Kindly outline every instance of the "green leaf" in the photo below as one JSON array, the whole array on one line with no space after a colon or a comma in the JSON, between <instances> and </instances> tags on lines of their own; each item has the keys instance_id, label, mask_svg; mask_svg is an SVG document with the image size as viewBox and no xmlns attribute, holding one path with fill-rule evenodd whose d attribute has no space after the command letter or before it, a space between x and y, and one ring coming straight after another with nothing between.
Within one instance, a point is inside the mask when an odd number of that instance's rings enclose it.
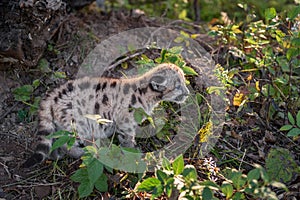
<instances>
[{"instance_id":1,"label":"green leaf","mask_svg":"<svg viewBox=\"0 0 300 200\"><path fill-rule=\"evenodd\" d=\"M197 92L196 95L196 101L199 106L203 101L203 98L201 94Z\"/></svg>"},{"instance_id":2,"label":"green leaf","mask_svg":"<svg viewBox=\"0 0 300 200\"><path fill-rule=\"evenodd\" d=\"M174 188L174 178L170 178L166 180L165 188L167 196L170 197Z\"/></svg>"},{"instance_id":3,"label":"green leaf","mask_svg":"<svg viewBox=\"0 0 300 200\"><path fill-rule=\"evenodd\" d=\"M293 125L295 125L295 120L290 112L288 112L288 118L289 122Z\"/></svg>"},{"instance_id":4,"label":"green leaf","mask_svg":"<svg viewBox=\"0 0 300 200\"><path fill-rule=\"evenodd\" d=\"M153 127L155 128L155 124L153 118L150 116L148 116L147 119L152 126Z\"/></svg>"},{"instance_id":5,"label":"green leaf","mask_svg":"<svg viewBox=\"0 0 300 200\"><path fill-rule=\"evenodd\" d=\"M76 182L80 182L86 180L88 180L88 173L86 169L84 168L80 168L82 169L79 169L70 177L72 181Z\"/></svg>"},{"instance_id":6,"label":"green leaf","mask_svg":"<svg viewBox=\"0 0 300 200\"><path fill-rule=\"evenodd\" d=\"M267 97L270 96L274 96L275 94L275 90L273 86L269 84L266 84L262 86L262 91L263 95Z\"/></svg>"},{"instance_id":7,"label":"green leaf","mask_svg":"<svg viewBox=\"0 0 300 200\"><path fill-rule=\"evenodd\" d=\"M56 78L63 79L67 77L65 72L61 72L57 71L54 73L54 77Z\"/></svg>"},{"instance_id":8,"label":"green leaf","mask_svg":"<svg viewBox=\"0 0 300 200\"><path fill-rule=\"evenodd\" d=\"M206 89L206 90L208 93L209 94L215 93L216 95L220 95L222 90L223 92L225 89L225 87L211 86Z\"/></svg>"},{"instance_id":9,"label":"green leaf","mask_svg":"<svg viewBox=\"0 0 300 200\"><path fill-rule=\"evenodd\" d=\"M100 177L103 173L103 165L100 161L95 158L87 165L88 176L91 183L94 184Z\"/></svg>"},{"instance_id":10,"label":"green leaf","mask_svg":"<svg viewBox=\"0 0 300 200\"><path fill-rule=\"evenodd\" d=\"M163 63L165 61L167 50L165 49L163 49L161 53L161 59L159 63Z\"/></svg>"},{"instance_id":11,"label":"green leaf","mask_svg":"<svg viewBox=\"0 0 300 200\"><path fill-rule=\"evenodd\" d=\"M157 178L151 178L153 177L149 178L148 178L141 183L138 187L138 189L137 187L138 191L144 191L148 192L152 191L157 187L161 185L160 179L159 181Z\"/></svg>"},{"instance_id":12,"label":"green leaf","mask_svg":"<svg viewBox=\"0 0 300 200\"><path fill-rule=\"evenodd\" d=\"M94 146L86 146L85 148L84 146L84 151L92 155L98 154L97 153L97 148Z\"/></svg>"},{"instance_id":13,"label":"green leaf","mask_svg":"<svg viewBox=\"0 0 300 200\"><path fill-rule=\"evenodd\" d=\"M42 97L35 97L34 100L33 104L30 106L29 112L31 116L32 116L38 112L36 111L38 111L41 98Z\"/></svg>"},{"instance_id":14,"label":"green leaf","mask_svg":"<svg viewBox=\"0 0 300 200\"><path fill-rule=\"evenodd\" d=\"M300 110L299 110L296 116L296 123L299 128L300 128Z\"/></svg>"},{"instance_id":15,"label":"green leaf","mask_svg":"<svg viewBox=\"0 0 300 200\"><path fill-rule=\"evenodd\" d=\"M164 172L161 170L156 170L156 176L160 181L162 184L165 182L168 177L168 175Z\"/></svg>"},{"instance_id":16,"label":"green leaf","mask_svg":"<svg viewBox=\"0 0 300 200\"><path fill-rule=\"evenodd\" d=\"M154 60L155 62L160 64L164 62L164 60L163 62L161 57L159 57Z\"/></svg>"},{"instance_id":17,"label":"green leaf","mask_svg":"<svg viewBox=\"0 0 300 200\"><path fill-rule=\"evenodd\" d=\"M177 54L178 55L182 52L183 48L180 46L175 46L167 50L168 53L173 54Z\"/></svg>"},{"instance_id":18,"label":"green leaf","mask_svg":"<svg viewBox=\"0 0 300 200\"><path fill-rule=\"evenodd\" d=\"M58 138L62 136L66 136L73 135L73 133L63 130L60 130L55 132L51 134L50 134L47 136L45 137L48 139L54 138Z\"/></svg>"},{"instance_id":19,"label":"green leaf","mask_svg":"<svg viewBox=\"0 0 300 200\"><path fill-rule=\"evenodd\" d=\"M247 176L248 182L252 181L253 180L258 180L260 176L260 170L256 168L257 169L252 169L252 170L248 172Z\"/></svg>"},{"instance_id":20,"label":"green leaf","mask_svg":"<svg viewBox=\"0 0 300 200\"><path fill-rule=\"evenodd\" d=\"M281 127L280 130L281 131L287 131L293 128L293 125L285 125Z\"/></svg>"},{"instance_id":21,"label":"green leaf","mask_svg":"<svg viewBox=\"0 0 300 200\"><path fill-rule=\"evenodd\" d=\"M298 128L294 128L290 130L287 134L287 136L292 137L300 135L300 129Z\"/></svg>"},{"instance_id":22,"label":"green leaf","mask_svg":"<svg viewBox=\"0 0 300 200\"><path fill-rule=\"evenodd\" d=\"M213 193L210 188L206 187L203 189L202 195L202 199L205 200L209 200L213 199Z\"/></svg>"},{"instance_id":23,"label":"green leaf","mask_svg":"<svg viewBox=\"0 0 300 200\"><path fill-rule=\"evenodd\" d=\"M163 194L164 190L164 189L163 185L158 185L155 189L154 187L152 194L151 199L153 199L153 200L158 197L159 197Z\"/></svg>"},{"instance_id":24,"label":"green leaf","mask_svg":"<svg viewBox=\"0 0 300 200\"><path fill-rule=\"evenodd\" d=\"M185 75L198 75L198 74L194 69L190 67L185 66L183 67L182 68L182 69Z\"/></svg>"},{"instance_id":25,"label":"green leaf","mask_svg":"<svg viewBox=\"0 0 300 200\"><path fill-rule=\"evenodd\" d=\"M265 183L269 183L270 182L270 178L266 170L261 166L259 166L260 171L261 173L261 177L264 181Z\"/></svg>"},{"instance_id":26,"label":"green leaf","mask_svg":"<svg viewBox=\"0 0 300 200\"><path fill-rule=\"evenodd\" d=\"M145 111L141 108L138 108L134 110L134 118L137 123L140 124L142 123L145 115Z\"/></svg>"},{"instance_id":27,"label":"green leaf","mask_svg":"<svg viewBox=\"0 0 300 200\"><path fill-rule=\"evenodd\" d=\"M95 185L96 189L100 191L100 192L104 192L108 191L108 187L107 180L108 180L106 175L104 174L102 174L95 183Z\"/></svg>"},{"instance_id":28,"label":"green leaf","mask_svg":"<svg viewBox=\"0 0 300 200\"><path fill-rule=\"evenodd\" d=\"M35 89L31 86L33 85L24 85L22 86L17 88L13 90L13 92L14 96L17 101L26 101L30 100L30 96L31 96L34 90Z\"/></svg>"},{"instance_id":29,"label":"green leaf","mask_svg":"<svg viewBox=\"0 0 300 200\"><path fill-rule=\"evenodd\" d=\"M109 173L113 174L114 173L114 169L109 166L104 165L105 168ZM141 179L140 177L139 179Z\"/></svg>"},{"instance_id":30,"label":"green leaf","mask_svg":"<svg viewBox=\"0 0 300 200\"><path fill-rule=\"evenodd\" d=\"M183 68L186 64L187 63L182 60L180 60L177 62L177 66L180 66L178 67Z\"/></svg>"},{"instance_id":31,"label":"green leaf","mask_svg":"<svg viewBox=\"0 0 300 200\"><path fill-rule=\"evenodd\" d=\"M267 21L268 21L274 18L275 16L276 18L276 13L277 15L275 8L271 7L273 8L267 8L265 11L265 17Z\"/></svg>"},{"instance_id":32,"label":"green leaf","mask_svg":"<svg viewBox=\"0 0 300 200\"><path fill-rule=\"evenodd\" d=\"M183 10L182 10L178 16L179 19L185 20L187 17L187 10L185 9Z\"/></svg>"},{"instance_id":33,"label":"green leaf","mask_svg":"<svg viewBox=\"0 0 300 200\"><path fill-rule=\"evenodd\" d=\"M66 135L65 135L63 136L62 136L55 141L52 146L50 152L51 152L60 147L61 147L69 141L70 137Z\"/></svg>"},{"instance_id":34,"label":"green leaf","mask_svg":"<svg viewBox=\"0 0 300 200\"><path fill-rule=\"evenodd\" d=\"M184 31L180 31L180 35L181 35L185 38L190 38L190 35L186 32Z\"/></svg>"},{"instance_id":35,"label":"green leaf","mask_svg":"<svg viewBox=\"0 0 300 200\"><path fill-rule=\"evenodd\" d=\"M94 185L92 184L87 180L83 181L82 181L78 188L79 197L81 198L89 196L92 192L94 187Z\"/></svg>"},{"instance_id":36,"label":"green leaf","mask_svg":"<svg viewBox=\"0 0 300 200\"><path fill-rule=\"evenodd\" d=\"M232 180L233 184L235 187L235 188L239 190L243 185L244 187L245 181L245 179L243 179L242 174L242 172L236 172L238 173L234 173L234 175L231 180Z\"/></svg>"},{"instance_id":37,"label":"green leaf","mask_svg":"<svg viewBox=\"0 0 300 200\"><path fill-rule=\"evenodd\" d=\"M26 120L28 116L28 111L26 110L19 110L17 114L18 118L22 121L26 121Z\"/></svg>"},{"instance_id":38,"label":"green leaf","mask_svg":"<svg viewBox=\"0 0 300 200\"><path fill-rule=\"evenodd\" d=\"M179 59L177 55L173 56L168 57L169 62L175 64L176 64L176 63L178 60Z\"/></svg>"},{"instance_id":39,"label":"green leaf","mask_svg":"<svg viewBox=\"0 0 300 200\"><path fill-rule=\"evenodd\" d=\"M281 148L277 148L275 149L271 149L267 157L266 162L266 170L271 180L277 181L281 182L286 183L292 180L295 175L297 174L298 166L296 162L294 160L291 154L288 149Z\"/></svg>"},{"instance_id":40,"label":"green leaf","mask_svg":"<svg viewBox=\"0 0 300 200\"><path fill-rule=\"evenodd\" d=\"M94 158L93 154L92 154L85 152L86 153L82 156L81 157L82 162L81 165L87 167L85 166L89 165L89 163L91 163Z\"/></svg>"},{"instance_id":41,"label":"green leaf","mask_svg":"<svg viewBox=\"0 0 300 200\"><path fill-rule=\"evenodd\" d=\"M41 80L37 79L33 81L32 85L35 89L36 88L40 85L40 81Z\"/></svg>"},{"instance_id":42,"label":"green leaf","mask_svg":"<svg viewBox=\"0 0 300 200\"><path fill-rule=\"evenodd\" d=\"M287 13L288 18L291 20L293 20L299 15L300 11L300 6L299 5L293 8L293 9L288 12Z\"/></svg>"},{"instance_id":43,"label":"green leaf","mask_svg":"<svg viewBox=\"0 0 300 200\"><path fill-rule=\"evenodd\" d=\"M228 179L232 181L234 187L239 190L240 188L244 186L247 180L246 176L241 173L243 172L239 171L238 171L234 169L226 169L225 172L226 174L225 175Z\"/></svg>"},{"instance_id":44,"label":"green leaf","mask_svg":"<svg viewBox=\"0 0 300 200\"><path fill-rule=\"evenodd\" d=\"M300 48L289 48L287 51L286 56L289 61L295 56L298 56L300 53Z\"/></svg>"},{"instance_id":45,"label":"green leaf","mask_svg":"<svg viewBox=\"0 0 300 200\"><path fill-rule=\"evenodd\" d=\"M206 181L204 181L200 183L200 185L207 186L211 188L220 189L219 185L212 181L208 180Z\"/></svg>"},{"instance_id":46,"label":"green leaf","mask_svg":"<svg viewBox=\"0 0 300 200\"><path fill-rule=\"evenodd\" d=\"M175 175L178 175L182 173L184 169L184 162L182 154L180 155L174 160L172 164L173 170Z\"/></svg>"},{"instance_id":47,"label":"green leaf","mask_svg":"<svg viewBox=\"0 0 300 200\"><path fill-rule=\"evenodd\" d=\"M223 182L221 186L221 190L225 195L227 200L228 199L233 195L233 187L230 183L224 182Z\"/></svg>"},{"instance_id":48,"label":"green leaf","mask_svg":"<svg viewBox=\"0 0 300 200\"><path fill-rule=\"evenodd\" d=\"M50 65L47 59L43 58L41 59L40 59L38 63L38 68L42 71L40 72L46 73L51 72L51 69L49 67Z\"/></svg>"},{"instance_id":49,"label":"green leaf","mask_svg":"<svg viewBox=\"0 0 300 200\"><path fill-rule=\"evenodd\" d=\"M296 48L299 48L300 46L300 38L293 38L291 42L291 45Z\"/></svg>"},{"instance_id":50,"label":"green leaf","mask_svg":"<svg viewBox=\"0 0 300 200\"><path fill-rule=\"evenodd\" d=\"M238 200L245 199L245 195L244 194L240 192L237 192L233 195L232 200Z\"/></svg>"},{"instance_id":51,"label":"green leaf","mask_svg":"<svg viewBox=\"0 0 300 200\"><path fill-rule=\"evenodd\" d=\"M67 142L67 149L70 150L73 146L76 141L76 138L74 137L70 137L70 138Z\"/></svg>"},{"instance_id":52,"label":"green leaf","mask_svg":"<svg viewBox=\"0 0 300 200\"><path fill-rule=\"evenodd\" d=\"M194 166L192 165L186 165L184 168L183 172L182 173L183 177L184 175L185 180L190 181L195 180L193 181L197 180L197 176L198 178L197 172Z\"/></svg>"},{"instance_id":53,"label":"green leaf","mask_svg":"<svg viewBox=\"0 0 300 200\"><path fill-rule=\"evenodd\" d=\"M180 36L174 39L175 44L176 43L180 43L184 41L184 38L181 36Z\"/></svg>"},{"instance_id":54,"label":"green leaf","mask_svg":"<svg viewBox=\"0 0 300 200\"><path fill-rule=\"evenodd\" d=\"M276 58L276 60L281 68L283 72L290 72L290 68L289 64L290 65L288 61L287 60L286 56L280 56Z\"/></svg>"},{"instance_id":55,"label":"green leaf","mask_svg":"<svg viewBox=\"0 0 300 200\"><path fill-rule=\"evenodd\" d=\"M162 168L167 170L171 170L171 164L169 160L165 158L163 158L162 163Z\"/></svg>"}]
</instances>

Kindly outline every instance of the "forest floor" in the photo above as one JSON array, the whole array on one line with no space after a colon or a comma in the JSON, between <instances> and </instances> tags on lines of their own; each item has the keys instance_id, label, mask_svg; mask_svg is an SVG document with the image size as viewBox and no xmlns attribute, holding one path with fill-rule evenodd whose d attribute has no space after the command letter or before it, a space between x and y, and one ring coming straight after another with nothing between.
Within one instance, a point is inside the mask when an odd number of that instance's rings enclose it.
<instances>
[{"instance_id":1,"label":"forest floor","mask_svg":"<svg viewBox=\"0 0 300 200\"><path fill-rule=\"evenodd\" d=\"M47 89L55 87L68 79L75 78L79 66L90 50L94 48L96 44L112 35L131 29L143 27L159 27L165 24L164 20L151 19L139 13L123 11L112 12L108 14L100 13L93 4L75 12L69 13L55 11L40 13L34 17L45 18L51 16L53 21L43 26L39 33L31 36L33 41L29 43L23 42L21 48L18 48L19 40L15 38L13 47L4 53L0 65L0 178L0 199L76 199L76 184L69 179L70 175L78 168L80 161L68 158L62 161L58 165L48 162L32 169L21 169L21 165L32 152L37 139L35 135L37 126L36 116L31 116L27 105L15 99L13 92L15 88L31 83L37 79L47 87L38 87L33 93L36 97L43 96ZM246 171L252 168L254 163L264 166L266 156L271 147L278 146L284 146L294 151L295 160L300 158L299 152L297 152L297 142L293 141L278 131L278 124L269 124L265 117L261 106L256 107L258 115L249 115L245 112L240 112L237 120L235 115L237 107L229 106L227 112L230 117L226 122L222 135L215 147L215 153L208 154L221 166L230 160ZM30 14L22 14L24 18L17 25L25 24L25 32L31 29L35 31ZM299 177L295 177L289 184L291 190L297 191L300 197L299 184ZM104 199L115 199L119 196L111 189L107 193L101 194ZM112 180L109 184L112 189L116 182L122 177L122 173L109 176ZM124 190L132 189L128 180L118 186ZM210 43L212 39L204 35L201 39L205 44ZM63 79L50 75L49 71L57 71L56 76L67 76ZM214 56L216 62L222 63L222 55ZM210 49L210 53L216 52L216 48ZM9 55L14 55L12 59L6 59ZM233 94L227 94L229 98L233 99ZM47 63L41 64L41 58ZM50 33L46 33L48 29L51 29ZM209 50L210 46L203 47Z\"/></svg>"}]
</instances>

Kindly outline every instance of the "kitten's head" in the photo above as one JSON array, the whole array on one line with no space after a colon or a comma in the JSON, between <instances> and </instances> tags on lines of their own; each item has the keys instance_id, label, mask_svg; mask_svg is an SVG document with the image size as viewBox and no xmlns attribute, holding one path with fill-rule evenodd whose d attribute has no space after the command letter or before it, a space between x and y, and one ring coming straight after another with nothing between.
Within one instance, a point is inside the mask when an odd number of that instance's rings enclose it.
<instances>
[{"instance_id":1,"label":"kitten's head","mask_svg":"<svg viewBox=\"0 0 300 200\"><path fill-rule=\"evenodd\" d=\"M158 91L161 95L161 99L165 101L169 101L177 103L183 103L189 95L189 91L185 84L185 79L183 71L177 66L173 64L162 64L158 66L153 74L150 79L150 86L153 91Z\"/></svg>"}]
</instances>

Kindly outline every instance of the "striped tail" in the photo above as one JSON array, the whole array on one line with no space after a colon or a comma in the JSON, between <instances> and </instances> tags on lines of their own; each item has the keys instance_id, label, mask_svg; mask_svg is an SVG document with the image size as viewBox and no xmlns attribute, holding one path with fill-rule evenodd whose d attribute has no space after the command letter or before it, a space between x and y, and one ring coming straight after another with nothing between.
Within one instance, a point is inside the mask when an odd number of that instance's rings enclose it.
<instances>
[{"instance_id":1,"label":"striped tail","mask_svg":"<svg viewBox=\"0 0 300 200\"><path fill-rule=\"evenodd\" d=\"M42 139L42 140L37 146L34 153L32 154L30 158L25 161L25 163L23 163L22 167L25 168L33 167L34 165L42 163L43 161L47 159L52 145L52 140L44 139Z\"/></svg>"}]
</instances>

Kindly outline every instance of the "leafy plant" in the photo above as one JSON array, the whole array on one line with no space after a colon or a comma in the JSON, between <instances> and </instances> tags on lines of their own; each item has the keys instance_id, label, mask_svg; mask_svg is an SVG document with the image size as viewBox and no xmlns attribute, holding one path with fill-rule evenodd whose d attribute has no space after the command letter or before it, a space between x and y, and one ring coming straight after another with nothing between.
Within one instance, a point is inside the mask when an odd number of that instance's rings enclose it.
<instances>
[{"instance_id":1,"label":"leafy plant","mask_svg":"<svg viewBox=\"0 0 300 200\"><path fill-rule=\"evenodd\" d=\"M241 172L234 169L227 169L224 171L224 175L227 180L223 181L223 182L220 188L222 192L226 195L226 199L246 199L246 195L249 195L255 198L278 199L275 193L271 189L271 187L282 188L287 190L285 185L279 182L271 181L265 169L258 165L257 164L256 168L249 171L246 175Z\"/></svg>"},{"instance_id":2,"label":"leafy plant","mask_svg":"<svg viewBox=\"0 0 300 200\"><path fill-rule=\"evenodd\" d=\"M34 90L40 85L40 81L37 79L36 81L35 79L31 85L27 84L14 89L13 92L15 100L19 101L29 106L29 111L24 111L26 110L19 111L19 117L24 120L25 120L28 112L31 116L33 115L37 112L39 105L40 99L42 98L38 97L35 97L34 94Z\"/></svg>"},{"instance_id":3,"label":"leafy plant","mask_svg":"<svg viewBox=\"0 0 300 200\"><path fill-rule=\"evenodd\" d=\"M266 162L266 169L267 173L271 180L278 181L285 183L286 183L296 178L298 173L300 173L300 168L297 164L292 157L291 153L286 149L282 148L277 148L275 149L271 149L267 157Z\"/></svg>"},{"instance_id":4,"label":"leafy plant","mask_svg":"<svg viewBox=\"0 0 300 200\"><path fill-rule=\"evenodd\" d=\"M227 168L224 172L224 181L220 184L218 184L212 180L199 181L197 172L193 165L184 165L184 161L182 155L180 155L171 163L167 160L163 161L161 168L157 169L155 173L155 177L151 177L147 178L138 185L136 190L139 192L151 192L151 199L154 199L158 197L164 196L182 199L201 199L206 200L217 199L214 194L223 194L228 199L246 199L246 196L257 198L278 199L275 193L270 189L273 187L286 189L285 185L279 182L271 181L265 169L257 165L256 168L249 171L247 175L234 169Z\"/></svg>"},{"instance_id":5,"label":"leafy plant","mask_svg":"<svg viewBox=\"0 0 300 200\"><path fill-rule=\"evenodd\" d=\"M300 135L300 110L299 110L296 116L296 117L295 119L289 111L288 114L288 119L290 123L290 124L285 125L280 128L281 131L288 131L287 136L290 136L295 137Z\"/></svg>"},{"instance_id":6,"label":"leafy plant","mask_svg":"<svg viewBox=\"0 0 300 200\"><path fill-rule=\"evenodd\" d=\"M31 85L24 85L15 89L14 89L13 93L16 100L19 101L23 102L23 103L27 104L27 101L31 100L34 90L40 85L40 81L35 79Z\"/></svg>"},{"instance_id":7,"label":"leafy plant","mask_svg":"<svg viewBox=\"0 0 300 200\"><path fill-rule=\"evenodd\" d=\"M159 63L163 63L167 62L172 63L180 67L186 75L199 75L190 67L186 66L186 64L184 60L181 55L180 55L182 51L182 47L180 46L176 46L167 50L165 49L162 50L159 58L155 59L155 62Z\"/></svg>"},{"instance_id":8,"label":"leafy plant","mask_svg":"<svg viewBox=\"0 0 300 200\"><path fill-rule=\"evenodd\" d=\"M217 37L219 44L228 48L227 61L223 66L218 68L217 74L228 89L235 89L239 90L234 97L233 104L241 109L248 106L250 102L258 102L261 98L268 99L268 102L272 102L267 106L268 110L266 110L267 120L271 120L279 117L282 118L284 114L278 109L279 105L283 106L287 109L300 107L299 88L297 83L300 72L298 54L299 56L299 31L293 28L293 24L297 24L297 17L300 12L299 7L294 7L288 13L286 17L284 13L281 14L277 13L275 8L269 8L264 11L264 20L259 20L249 17L251 20L238 23L228 23L216 25L211 28L210 34ZM285 26L286 30L281 29ZM281 102L287 102L285 105Z\"/></svg>"},{"instance_id":9,"label":"leafy plant","mask_svg":"<svg viewBox=\"0 0 300 200\"><path fill-rule=\"evenodd\" d=\"M37 89L42 84L41 79L37 79L32 82L32 84L26 84L16 88L13 91L14 97L16 101L19 101L29 106L29 109L20 110L18 113L19 117L23 120L27 120L25 119L30 116L34 116L37 112L38 110L41 97L34 94L34 93ZM41 58L43 59L40 59L38 64L38 68L42 73L46 74L52 72L52 71L49 67L49 63L45 58ZM66 78L66 74L63 72L56 71L51 74L53 78L57 78L61 79L62 78Z\"/></svg>"},{"instance_id":10,"label":"leafy plant","mask_svg":"<svg viewBox=\"0 0 300 200\"><path fill-rule=\"evenodd\" d=\"M146 113L142 108L131 108L134 109L134 117L135 121L139 124L143 124L141 123L146 119L154 126L153 118Z\"/></svg>"},{"instance_id":11,"label":"leafy plant","mask_svg":"<svg viewBox=\"0 0 300 200\"><path fill-rule=\"evenodd\" d=\"M81 183L78 188L79 197L81 198L89 196L93 192L94 188L101 192L105 192L108 190L107 177L105 173L104 174L104 169L112 173L112 168L116 168L120 170L131 171L137 173L143 173L146 169L146 164L142 161L141 156L137 150L128 148L122 148L113 144L109 146L101 147L100 140L94 142L88 141L93 144L83 148L85 154L81 157L82 163L79 169L71 176L71 180ZM69 151L74 144L76 139L76 133L62 130L60 130L46 137L49 138L54 138L56 139L51 148L51 152L61 147L66 146ZM102 118L101 122L104 123Z\"/></svg>"},{"instance_id":12,"label":"leafy plant","mask_svg":"<svg viewBox=\"0 0 300 200\"><path fill-rule=\"evenodd\" d=\"M71 132L63 130L59 130L59 131L53 133L47 136L48 140L49 139L55 138L56 139L54 143L53 143L51 148L50 151L51 152L65 145L65 143L68 150L74 145L76 138L76 134L75 132Z\"/></svg>"},{"instance_id":13,"label":"leafy plant","mask_svg":"<svg viewBox=\"0 0 300 200\"><path fill-rule=\"evenodd\" d=\"M79 197L81 198L89 196L93 191L94 187L95 188L101 192L104 192L108 190L107 177L103 172L104 168L104 166L101 161L98 160L96 156L97 154L97 149L91 146L88 146L84 148L85 152L85 154L82 158L83 164L82 162L81 168L76 171L71 177L72 181L79 182L80 184L78 188Z\"/></svg>"},{"instance_id":14,"label":"leafy plant","mask_svg":"<svg viewBox=\"0 0 300 200\"><path fill-rule=\"evenodd\" d=\"M98 190L102 192L107 191L108 187L107 182L107 178L103 171L104 167L102 163L96 157L97 153L97 149L92 146L88 146L84 148L85 153L82 157L82 163L79 169L71 176L71 180L81 183L78 188L79 197L81 198L89 196L93 192L94 186ZM51 148L50 151L51 152L66 145L67 149L70 150L75 143L76 137L75 131L72 132L61 130L47 136L47 138L54 138L56 139Z\"/></svg>"},{"instance_id":15,"label":"leafy plant","mask_svg":"<svg viewBox=\"0 0 300 200\"><path fill-rule=\"evenodd\" d=\"M137 173L143 173L146 169L146 164L142 161L141 156L138 151L133 149L127 148L122 148L113 144L108 147L100 147L100 141L98 140L91 145L83 148L85 154L81 157L82 163L79 169L71 176L71 180L75 182L79 182L80 184L78 188L79 197L82 198L91 195L94 190L94 188L101 192L105 192L108 190L107 177L105 173L104 174L104 169L112 173L112 167L122 170L127 171L131 171ZM46 137L49 138L56 138L56 139L52 146L51 151L66 145L67 149L71 149L76 139L76 133L62 130L54 133Z\"/></svg>"},{"instance_id":16,"label":"leafy plant","mask_svg":"<svg viewBox=\"0 0 300 200\"><path fill-rule=\"evenodd\" d=\"M139 72L143 73L150 69L148 68L150 67L154 67L156 62L157 64L166 63L172 63L176 65L182 69L186 76L187 75L198 75L192 67L186 66L186 63L181 55L181 53L183 49L181 46L175 46L169 49L162 49L158 58L154 59L154 61L146 56L145 54L142 55L140 59L135 62L140 65L138 69L140 71Z\"/></svg>"},{"instance_id":17,"label":"leafy plant","mask_svg":"<svg viewBox=\"0 0 300 200\"><path fill-rule=\"evenodd\" d=\"M178 193L178 192L182 193L183 191L187 192L190 191L193 184L197 179L197 174L196 170L193 165L188 165L184 166L184 161L182 155L180 155L171 163L165 159L162 164L162 169L157 169L155 173L155 177L150 177L146 179L137 187L137 191L142 192L151 192L151 199L154 199L163 195L166 195L169 199L173 195Z\"/></svg>"}]
</instances>

